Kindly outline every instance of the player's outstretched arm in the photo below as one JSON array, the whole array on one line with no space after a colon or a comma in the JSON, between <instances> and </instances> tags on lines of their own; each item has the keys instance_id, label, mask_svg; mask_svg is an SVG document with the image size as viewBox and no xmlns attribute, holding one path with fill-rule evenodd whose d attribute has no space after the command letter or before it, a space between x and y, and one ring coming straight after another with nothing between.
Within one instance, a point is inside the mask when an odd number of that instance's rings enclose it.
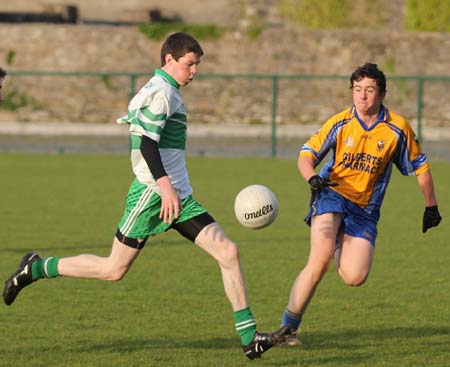
<instances>
[{"instance_id":1,"label":"player's outstretched arm","mask_svg":"<svg viewBox=\"0 0 450 367\"><path fill-rule=\"evenodd\" d=\"M438 226L442 218L441 217L438 209L438 205L435 193L433 180L432 175L430 170L424 173L417 176L418 182L424 196L425 204L425 210L423 215L422 232L425 233L430 228Z\"/></svg>"}]
</instances>

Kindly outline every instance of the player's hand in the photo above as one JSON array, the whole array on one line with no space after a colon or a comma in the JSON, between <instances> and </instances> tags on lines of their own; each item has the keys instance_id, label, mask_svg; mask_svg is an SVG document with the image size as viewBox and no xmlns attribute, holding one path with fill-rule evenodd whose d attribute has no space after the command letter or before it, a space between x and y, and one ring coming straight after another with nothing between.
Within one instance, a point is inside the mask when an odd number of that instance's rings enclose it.
<instances>
[{"instance_id":1,"label":"player's hand","mask_svg":"<svg viewBox=\"0 0 450 367\"><path fill-rule=\"evenodd\" d=\"M333 182L327 178L322 178L322 177L318 175L313 175L308 181L312 191L321 191L326 188L332 186L338 186L338 183Z\"/></svg>"},{"instance_id":2,"label":"player's hand","mask_svg":"<svg viewBox=\"0 0 450 367\"><path fill-rule=\"evenodd\" d=\"M318 175L313 175L308 181L309 184L311 188L312 198L313 201L316 197L319 200L321 191L323 191L327 188L333 186L338 186L338 183L336 183L332 181L327 178L322 178L322 177Z\"/></svg>"},{"instance_id":3,"label":"player's hand","mask_svg":"<svg viewBox=\"0 0 450 367\"><path fill-rule=\"evenodd\" d=\"M163 220L163 222L167 224L171 224L175 219L177 219L182 208L181 200L171 184L169 178L166 176L164 176L157 180L157 182L161 189L161 206L159 218Z\"/></svg>"},{"instance_id":4,"label":"player's hand","mask_svg":"<svg viewBox=\"0 0 450 367\"><path fill-rule=\"evenodd\" d=\"M161 208L159 218L164 220L162 221L167 224L171 224L174 220L178 218L181 207L181 202L179 197L174 190L172 192L166 193L163 192L161 196Z\"/></svg>"},{"instance_id":5,"label":"player's hand","mask_svg":"<svg viewBox=\"0 0 450 367\"><path fill-rule=\"evenodd\" d=\"M426 207L423 216L423 222L422 233L426 233L428 229L438 226L441 220L442 219L438 210L438 206L436 205L437 206Z\"/></svg>"}]
</instances>

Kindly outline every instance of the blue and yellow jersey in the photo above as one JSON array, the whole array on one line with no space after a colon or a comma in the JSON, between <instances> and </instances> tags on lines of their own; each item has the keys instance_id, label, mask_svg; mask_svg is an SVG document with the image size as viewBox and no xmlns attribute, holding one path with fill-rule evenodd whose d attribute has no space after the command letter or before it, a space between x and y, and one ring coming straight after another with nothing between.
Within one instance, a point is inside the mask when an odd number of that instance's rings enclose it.
<instances>
[{"instance_id":1,"label":"blue and yellow jersey","mask_svg":"<svg viewBox=\"0 0 450 367\"><path fill-rule=\"evenodd\" d=\"M354 106L347 109L335 115L325 122L321 129L304 144L299 155L308 155L313 157L316 167L330 151L331 158L322 168L320 175L340 184L332 189L368 211L379 210L392 172L392 164L394 163L403 175L416 175L429 171L429 164L426 157L421 151L414 132L412 128L404 118L390 111L382 105L378 118L375 124L368 128L360 121Z\"/></svg>"}]
</instances>

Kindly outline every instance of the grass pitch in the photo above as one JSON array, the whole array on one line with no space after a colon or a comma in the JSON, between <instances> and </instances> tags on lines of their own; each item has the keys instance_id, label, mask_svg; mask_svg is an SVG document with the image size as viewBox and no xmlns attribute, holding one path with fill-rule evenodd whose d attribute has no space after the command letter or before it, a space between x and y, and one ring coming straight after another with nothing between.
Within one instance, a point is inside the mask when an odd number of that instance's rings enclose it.
<instances>
[{"instance_id":1,"label":"grass pitch","mask_svg":"<svg viewBox=\"0 0 450 367\"><path fill-rule=\"evenodd\" d=\"M250 363L266 366L450 366L448 355L450 340L450 288L449 201L450 164L436 162L432 167L443 220L440 226L423 235L421 231L423 200L415 178L406 178L394 173L383 207L374 265L368 282L360 288L345 287L332 267L322 282L304 320L302 331L303 346L296 348L279 347L267 352L260 361L248 362L241 351L239 339L234 329L233 314L224 294L218 266L211 258L174 232L168 232L151 239L126 277L118 283L62 278L40 281L25 289L11 307L0 305L0 366L58 367L173 366L246 366ZM2 234L0 265L0 277L2 282L15 270L25 251L36 250L43 256L67 256L82 253L107 254L124 206L125 195L132 177L127 156L29 155L1 154L2 177L0 181ZM291 285L308 256L309 232L302 220L308 206L309 193L292 160L250 159L189 158L188 163L195 197L204 204L225 230L239 245L251 305L261 331L277 329L287 301ZM274 224L264 230L254 231L241 227L233 217L234 196L242 187L256 183L268 185L279 198L280 214Z\"/></svg>"}]
</instances>

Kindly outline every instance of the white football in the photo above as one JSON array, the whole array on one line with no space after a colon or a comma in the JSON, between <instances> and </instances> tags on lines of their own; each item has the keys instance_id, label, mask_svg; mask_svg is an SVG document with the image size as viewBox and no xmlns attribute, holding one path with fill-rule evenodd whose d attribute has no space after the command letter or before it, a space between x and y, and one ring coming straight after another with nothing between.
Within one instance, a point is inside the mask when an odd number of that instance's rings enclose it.
<instances>
[{"instance_id":1,"label":"white football","mask_svg":"<svg viewBox=\"0 0 450 367\"><path fill-rule=\"evenodd\" d=\"M276 218L278 214L278 201L276 195L266 186L254 184L246 187L237 194L234 205L235 213L237 220L245 227L252 229L258 229L266 227L272 223Z\"/></svg>"}]
</instances>

